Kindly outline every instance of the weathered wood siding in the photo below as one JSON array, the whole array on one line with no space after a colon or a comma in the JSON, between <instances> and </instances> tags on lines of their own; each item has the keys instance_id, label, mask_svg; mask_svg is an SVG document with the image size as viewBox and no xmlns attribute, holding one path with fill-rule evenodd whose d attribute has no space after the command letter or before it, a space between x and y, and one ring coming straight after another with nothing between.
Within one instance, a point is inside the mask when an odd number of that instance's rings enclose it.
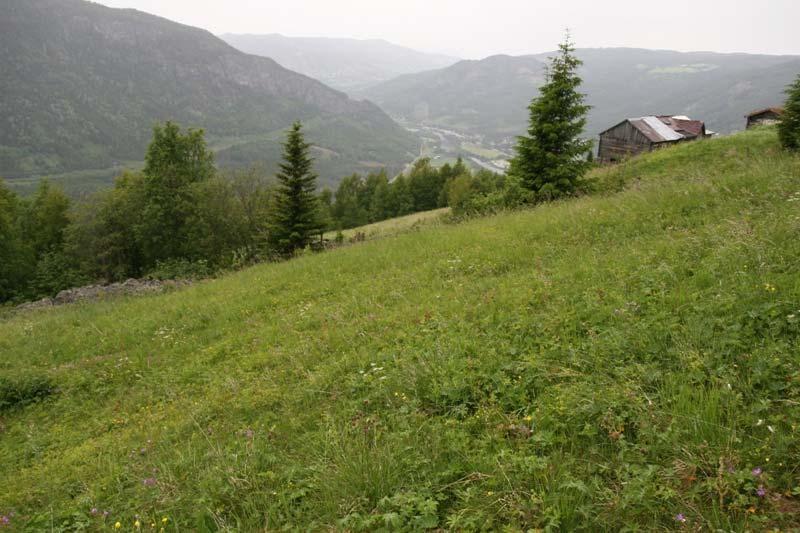
<instances>
[{"instance_id":1,"label":"weathered wood siding","mask_svg":"<svg viewBox=\"0 0 800 533\"><path fill-rule=\"evenodd\" d=\"M650 151L652 148L652 142L626 120L617 126L601 134L598 152L598 158L603 162L609 162L620 161L628 157Z\"/></svg>"},{"instance_id":2,"label":"weathered wood siding","mask_svg":"<svg viewBox=\"0 0 800 533\"><path fill-rule=\"evenodd\" d=\"M747 128L749 129L757 126L777 124L781 119L781 115L772 111L766 112L748 117Z\"/></svg>"}]
</instances>

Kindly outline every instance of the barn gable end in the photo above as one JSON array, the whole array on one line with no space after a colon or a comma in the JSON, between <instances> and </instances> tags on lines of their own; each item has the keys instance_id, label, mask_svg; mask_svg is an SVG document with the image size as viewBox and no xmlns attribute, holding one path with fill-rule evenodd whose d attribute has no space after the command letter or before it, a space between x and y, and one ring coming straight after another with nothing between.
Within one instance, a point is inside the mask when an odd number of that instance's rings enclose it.
<instances>
[{"instance_id":1,"label":"barn gable end","mask_svg":"<svg viewBox=\"0 0 800 533\"><path fill-rule=\"evenodd\" d=\"M619 161L631 156L650 151L652 143L644 134L632 125L630 120L626 120L600 134L600 141L598 151L598 158L603 162Z\"/></svg>"}]
</instances>

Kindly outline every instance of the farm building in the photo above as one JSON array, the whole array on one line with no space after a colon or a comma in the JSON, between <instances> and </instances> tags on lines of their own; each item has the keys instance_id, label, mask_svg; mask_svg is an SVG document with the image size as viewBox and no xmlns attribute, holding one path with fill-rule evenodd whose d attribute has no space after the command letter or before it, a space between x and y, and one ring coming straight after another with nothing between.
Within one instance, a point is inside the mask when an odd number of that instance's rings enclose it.
<instances>
[{"instance_id":1,"label":"farm building","mask_svg":"<svg viewBox=\"0 0 800 533\"><path fill-rule=\"evenodd\" d=\"M700 139L710 136L706 130L704 122L683 116L646 116L644 117L627 119L613 127L601 133L598 153L598 157L601 162L616 162L632 155L648 152L661 147L681 142Z\"/></svg>"},{"instance_id":2,"label":"farm building","mask_svg":"<svg viewBox=\"0 0 800 533\"><path fill-rule=\"evenodd\" d=\"M779 122L783 113L783 109L772 107L751 112L746 116L747 120L747 129L748 129L758 126L775 124Z\"/></svg>"}]
</instances>

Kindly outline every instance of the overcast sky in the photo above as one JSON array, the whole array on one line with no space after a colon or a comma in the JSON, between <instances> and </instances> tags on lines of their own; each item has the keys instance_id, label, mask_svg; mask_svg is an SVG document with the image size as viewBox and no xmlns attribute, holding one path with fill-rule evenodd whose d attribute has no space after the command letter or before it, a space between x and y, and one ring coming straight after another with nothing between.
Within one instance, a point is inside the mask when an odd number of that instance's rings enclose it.
<instances>
[{"instance_id":1,"label":"overcast sky","mask_svg":"<svg viewBox=\"0 0 800 533\"><path fill-rule=\"evenodd\" d=\"M421 50L446 53L466 58L479 58L498 53L521 54L552 50L561 39L565 27L571 28L578 47L621 46L664 49L783 54L800 54L800 0L676 0L664 1L630 0L153 0L99 0L103 4L115 7L130 7L210 30L214 33L279 33L290 36L380 38Z\"/></svg>"}]
</instances>

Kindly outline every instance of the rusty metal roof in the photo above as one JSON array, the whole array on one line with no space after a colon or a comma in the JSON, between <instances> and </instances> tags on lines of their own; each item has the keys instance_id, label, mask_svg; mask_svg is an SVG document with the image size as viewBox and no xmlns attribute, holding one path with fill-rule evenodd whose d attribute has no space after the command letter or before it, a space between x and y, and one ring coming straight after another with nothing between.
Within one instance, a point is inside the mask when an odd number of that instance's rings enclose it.
<instances>
[{"instance_id":1,"label":"rusty metal roof","mask_svg":"<svg viewBox=\"0 0 800 533\"><path fill-rule=\"evenodd\" d=\"M632 126L638 130L649 140L654 143L669 142L674 142L686 139L692 139L705 134L705 124L701 121L688 119L688 117L658 116L646 116L644 117L634 118L628 119Z\"/></svg>"},{"instance_id":2,"label":"rusty metal roof","mask_svg":"<svg viewBox=\"0 0 800 533\"><path fill-rule=\"evenodd\" d=\"M771 112L780 115L784 114L784 109L779 107L767 107L769 108L760 109L749 113L745 116L748 118Z\"/></svg>"},{"instance_id":3,"label":"rusty metal roof","mask_svg":"<svg viewBox=\"0 0 800 533\"><path fill-rule=\"evenodd\" d=\"M677 132L681 134L686 138L691 138L705 135L706 133L704 122L697 120L693 120L688 117L682 116L671 116L673 117L663 116L658 118Z\"/></svg>"}]
</instances>

